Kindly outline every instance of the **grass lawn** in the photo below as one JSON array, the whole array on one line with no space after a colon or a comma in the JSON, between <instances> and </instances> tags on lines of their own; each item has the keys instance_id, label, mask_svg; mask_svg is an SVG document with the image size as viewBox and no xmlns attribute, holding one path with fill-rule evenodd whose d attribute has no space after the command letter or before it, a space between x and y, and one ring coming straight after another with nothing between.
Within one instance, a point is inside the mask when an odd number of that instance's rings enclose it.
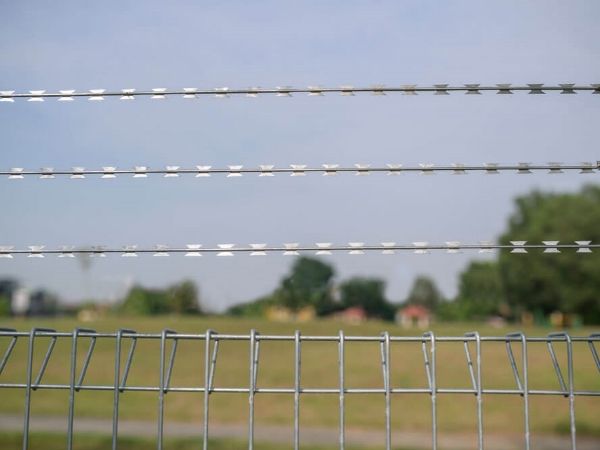
<instances>
[{"instance_id":1,"label":"grass lawn","mask_svg":"<svg viewBox=\"0 0 600 450\"><path fill-rule=\"evenodd\" d=\"M403 330L392 324L374 321L359 325L349 325L328 320L297 324L219 317L197 318L168 316L155 318L111 317L82 325L73 319L35 320L1 320L0 326L28 330L35 326L51 327L61 331L70 331L78 325L102 331L114 331L123 327L155 332L168 328L183 332L202 333L208 328L224 333L247 333L252 327L264 334L292 334L297 327L303 334L334 335L342 327L347 335L376 335L385 330L395 335L420 335L420 330ZM303 342L302 347L302 386L337 388L338 384L336 343ZM346 387L382 388L383 383L378 343L351 343L346 343ZM257 387L293 387L293 342L265 342L261 344ZM391 347L391 375L393 387L423 387L427 385L420 343L394 343ZM522 433L522 398L511 395L485 395L483 403L485 432ZM476 401L474 395L438 394L438 424L440 431L475 431L476 427ZM248 387L248 342L229 342L221 343L215 378L215 387ZM392 398L392 422L394 429L429 430L431 425L431 400L427 394L395 394ZM530 415L533 432L568 432L568 399L562 397L530 396ZM471 387L462 343L438 343L437 354L438 388ZM382 394L347 394L346 399L346 425L353 428L380 429L384 426L384 398ZM200 341L180 341L171 386L204 386L204 343ZM483 388L516 388L503 343L484 343L482 347ZM338 395L301 395L301 426L338 427ZM291 426L293 422L293 396L286 394L257 394L255 402L255 425L266 424ZM159 340L139 341L127 385L157 386L159 365ZM240 423L248 420L248 394L213 393L210 398L211 422ZM530 389L557 389L558 384L545 343L531 343L529 347ZM166 395L165 420L202 423L203 394L170 393ZM84 384L112 384L114 371L114 341L99 338ZM121 396L121 420L155 420L157 416L157 392L124 392ZM574 368L575 390L600 390L600 377L586 343L574 344ZM76 394L76 417L111 418L113 393L82 391ZM39 390L32 393L32 415L58 415L67 417L67 391ZM600 397L577 397L575 403L579 434L600 434ZM68 383L70 339L59 339L42 383ZM0 378L0 382L24 382L27 338L19 339L14 353ZM495 329L479 324L437 324L432 329L439 335L459 336L476 328L483 335L503 335L515 329ZM0 414L23 414L24 389L0 389ZM47 340L40 337L34 366L39 367ZM528 335L543 336L553 330L541 328L523 329ZM565 345L557 344L557 349L566 373ZM571 331L575 335L588 335L594 330L582 328ZM80 365L86 349L86 341L82 339L79 349ZM0 345L0 356L5 351L5 340ZM89 449L98 448L91 439ZM179 448L187 450L186 443L182 441ZM516 344L516 358L521 354ZM129 448L138 449L134 441Z\"/></svg>"},{"instance_id":2,"label":"grass lawn","mask_svg":"<svg viewBox=\"0 0 600 450\"><path fill-rule=\"evenodd\" d=\"M58 450L65 450L65 437L57 434L41 433L35 433L31 436L29 449ZM111 448L111 440L110 436L87 434L89 435L79 435L73 442L73 450L105 450ZM150 439L127 437L120 437L118 450L147 450L156 448L156 442ZM172 439L166 438L164 442L164 448L170 450L198 450L202 445L200 439ZM247 443L243 441L229 440L209 440L209 446L210 450L239 450L247 447ZM21 450L21 435L17 433L0 434L0 444L3 450ZM263 443L257 443L257 447L263 450L278 450L289 449L290 445L283 445ZM302 445L303 450L337 450L339 446L308 446ZM348 450L357 450L357 447L347 447Z\"/></svg>"}]
</instances>

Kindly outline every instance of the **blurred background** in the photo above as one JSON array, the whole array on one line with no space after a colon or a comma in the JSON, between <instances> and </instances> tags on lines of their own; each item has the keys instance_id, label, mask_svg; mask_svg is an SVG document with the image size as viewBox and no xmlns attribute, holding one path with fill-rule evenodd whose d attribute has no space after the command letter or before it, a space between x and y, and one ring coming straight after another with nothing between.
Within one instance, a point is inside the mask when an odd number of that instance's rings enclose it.
<instances>
[{"instance_id":1,"label":"blurred background","mask_svg":"<svg viewBox=\"0 0 600 450\"><path fill-rule=\"evenodd\" d=\"M37 2L0 4L0 90L121 89L307 86L508 83L600 83L599 5L592 1L420 2L187 2L106 2L95 4ZM207 327L244 332L251 328L286 333L297 328L317 333L373 334L385 329L400 334L418 334L430 328L454 335L476 328L496 335L518 328L537 335L570 326L575 334L590 334L600 322L600 258L597 253L464 253L332 255L291 258L273 254L266 257L134 258L0 258L0 326L26 330L41 324L67 331L80 324L108 332L124 326L156 332L168 325L180 331L203 332ZM435 95L273 96L153 100L149 99L28 103L23 100L0 104L0 168L117 168L242 164L246 167L336 164L403 164L595 162L600 159L596 138L600 96L589 93L530 95L523 92L512 95ZM453 176L449 174L356 177L352 174L229 178L224 176L132 179L127 175L115 178L0 180L0 245L104 246L268 243L365 242L462 241L466 243L551 240L600 242L600 189L597 170L591 174L515 174ZM566 411L541 417L540 432L552 434L568 432ZM500 406L487 424L499 433L514 428L513 408ZM0 405L0 424L21 412L23 393L11 392ZM596 436L600 430L592 418L599 405L590 402L579 431ZM329 425L324 407L318 403L308 405L308 425ZM426 408L414 424L399 411L397 427L420 431L428 427ZM350 426L379 429L364 418L382 407L375 403L363 415L349 416ZM472 431L473 420L451 422L456 413L448 412L448 431ZM51 395L38 412L50 417L61 416ZM91 400L83 416L106 417L97 400ZM25 361L24 346L13 368L6 366L17 379ZM262 418L267 425L281 423L284 412ZM195 421L197 414L177 413L173 421ZM143 400L131 408L133 417L148 409ZM599 387L587 374L593 367L590 359L581 378ZM6 430L5 446L15 435Z\"/></svg>"}]
</instances>

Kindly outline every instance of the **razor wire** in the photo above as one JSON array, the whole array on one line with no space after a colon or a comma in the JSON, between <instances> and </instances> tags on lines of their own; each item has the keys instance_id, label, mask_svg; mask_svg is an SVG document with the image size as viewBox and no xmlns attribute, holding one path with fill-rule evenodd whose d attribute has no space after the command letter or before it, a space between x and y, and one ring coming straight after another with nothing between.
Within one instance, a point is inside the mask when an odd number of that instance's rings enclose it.
<instances>
[{"instance_id":1,"label":"razor wire","mask_svg":"<svg viewBox=\"0 0 600 450\"><path fill-rule=\"evenodd\" d=\"M298 330L292 335L263 335L254 330L247 334L221 334L210 329L203 333L179 333L168 328L159 333L142 333L129 329L122 329L115 332L99 332L79 327L68 333L46 328L34 328L28 332L0 327L0 340L6 348L0 361L0 377L9 363L19 338L27 341L26 375L24 382L8 382L0 380L0 389L24 390L23 450L28 450L33 392L48 390L68 391L67 450L72 450L74 438L75 401L80 391L112 392L112 449L117 450L119 433L119 406L128 392L157 393L159 402L156 436L158 450L163 448L165 402L168 393L204 393L203 406L202 446L207 450L210 431L210 395L248 394L248 449L254 449L254 418L255 396L271 394L284 394L293 398L293 449L300 447L300 398L307 395L338 395L339 433L339 449L345 449L345 395L365 394L382 396L384 400L386 450L392 449L391 400L407 394L418 394L431 397L431 442L433 450L437 449L438 437L437 396L472 394L476 399L477 449L483 449L485 440L483 403L485 399L494 396L512 396L522 399L524 448L531 449L530 397L535 396L565 397L568 402L571 449L577 449L575 402L577 397L600 398L600 389L576 389L573 345L587 345L590 357L600 375L600 359L597 348L600 341L600 332L584 337L570 336L567 332L552 333L545 337L530 337L518 332L500 336L482 336L477 332L467 333L463 336L437 336L431 331L419 336L395 336L386 331L377 336L349 336L342 331L332 336L303 335ZM338 349L337 367L338 386L327 388L306 386L301 379L302 346L304 342L335 343ZM382 374L380 387L348 387L345 383L345 345L358 342L379 344ZM260 343L269 341L286 342L293 344L294 364L293 386L285 387L260 386L257 377L260 365ZM216 387L219 344L228 341L248 342L248 385L229 387ZM426 387L393 386L390 365L393 346L400 343L421 346ZM178 344L182 341L195 341L204 347L204 379L193 385L173 386L171 381L175 366ZM435 347L439 343L452 343L463 347L468 375L467 386L440 387L442 381L436 370L436 359L442 349ZM150 385L130 385L128 380L138 342L147 340L160 341L158 382ZM512 388L490 386L482 372L485 361L483 347L491 343L505 343L507 355L506 363L515 381ZM106 340L114 344L114 376L112 382L103 384L85 384L85 377L93 363L93 356L98 340ZM537 389L529 365L532 344L546 344L558 389ZM68 382L48 384L42 381L58 339L71 342ZM48 338L47 347L38 370L34 372L35 344L38 338ZM566 371L556 352L556 345L564 345L566 349ZM82 364L78 366L78 349L83 338L87 340ZM520 347L521 359L515 358L514 347Z\"/></svg>"},{"instance_id":2,"label":"razor wire","mask_svg":"<svg viewBox=\"0 0 600 450\"><path fill-rule=\"evenodd\" d=\"M302 245L298 243L285 243L279 246L270 246L264 243L257 243L246 246L237 246L231 243L219 244L215 247L205 247L201 244L187 244L183 247L171 247L161 244L157 245L153 248L139 247L135 245L127 245L120 248L116 248L101 246L94 246L87 248L77 248L73 246L64 246L58 249L48 249L43 245L32 245L25 249L20 249L5 245L0 246L0 258L12 259L14 255L25 255L29 258L43 258L47 255L56 255L60 258L73 258L79 255L87 255L95 257L105 257L110 254L115 254L124 257L137 257L141 254L157 257L168 257L171 253L180 254L189 257L200 257L204 253L220 256L230 257L236 254L248 254L252 256L265 256L270 253L280 253L286 256L296 256L310 251L316 255L331 255L335 252L346 252L351 255L362 255L366 252L380 252L385 255L390 255L398 252L412 252L416 254L427 254L433 251L444 251L450 254L460 253L464 250L478 251L480 253L488 253L498 250L508 250L512 253L527 253L531 250L541 250L545 253L560 253L564 250L575 250L575 253L593 253L594 249L600 248L600 244L595 244L590 241L574 241L574 243L562 243L552 240L539 243L528 243L528 241L510 241L506 244L497 244L490 241L482 241L476 244L462 243L458 241L448 241L442 244L431 244L425 241L419 241L408 244L399 244L395 242L386 242L370 245L363 242L350 242L346 245L336 245L330 242L321 242L310 245Z\"/></svg>"},{"instance_id":3,"label":"razor wire","mask_svg":"<svg viewBox=\"0 0 600 450\"><path fill-rule=\"evenodd\" d=\"M202 447L207 450L210 431L210 395L248 394L248 449L253 450L255 438L255 400L258 395L283 394L293 398L293 449L300 448L300 431L301 397L309 395L338 396L339 449L346 447L346 396L360 394L378 395L384 399L386 450L392 449L391 400L407 394L429 396L431 405L431 447L438 449L438 396L470 394L476 398L477 447L482 450L485 442L483 405L486 398L500 395L522 398L523 424L523 445L527 450L531 448L530 396L566 397L569 410L569 430L572 450L576 449L577 443L575 399L584 397L598 399L600 390L576 389L573 346L586 343L594 363L600 373L600 359L597 349L600 333L575 338L566 333L554 333L544 337L529 337L519 332L500 337L480 336L478 332L468 333L461 337L437 336L431 331L419 336L393 336L387 331L378 336L348 336L342 331L332 336L302 335L298 330L292 335L262 335L254 330L247 334L220 334L211 330L198 334L188 334L166 329L159 333L141 333L128 329L107 333L81 328L66 333L46 328L35 328L28 332L0 328L0 342L8 342L0 363L0 389L23 390L25 399L22 449L28 450L33 392L48 390L68 391L67 450L72 450L75 434L75 405L78 393L84 391L106 392L113 395L112 422L112 449L117 450L119 443L119 408L129 392L155 393L158 397L157 448L163 449L165 402L170 392L203 393ZM512 253L527 253L533 249L552 254L570 250L576 253L590 253L600 245L584 240L571 243L549 240L537 244L519 240L500 245L490 241L468 244L454 241L434 245L424 241L407 244L388 242L371 245L360 242L338 245L328 242L306 245L287 243L278 246L221 244L207 247L198 243L175 247L160 244L151 248L132 245L121 247L85 247L65 246L52 250L41 244L21 249L6 245L0 246L0 258L12 259L14 254L39 259L49 255L71 258L80 255L103 257L112 254L131 258L140 255L167 256L171 254L231 256L238 254L262 256L272 253L295 256L307 251L322 256L343 251L355 256L375 251L387 254L406 252L425 254L435 251L454 253L473 250L483 253L506 250ZM352 86L295 88L288 86L236 89L225 87L209 89L190 88L172 89L165 88L108 90L104 89L17 92L13 90L0 90L0 103L13 103L18 99L33 103L49 100L72 102L78 99L100 102L108 98L133 100L139 97L154 100L181 97L185 99L271 96L282 97L305 94L313 98L335 93L343 96L400 94L405 95L462 93L467 95L529 93L600 94L600 84L579 85L572 83L549 85L538 83L515 85L506 83L493 85L467 84L454 86L447 84L356 87ZM255 169L233 164L222 169L202 164L189 169L170 165L161 170L136 165L134 169L121 169L111 166L88 170L82 167L73 167L70 171L47 168L32 170L16 167L0 172L0 176L16 179L35 176L46 179L62 176L78 179L96 175L106 179L128 174L138 179L158 174L168 178L194 174L199 177L223 174L229 177L239 177L246 174L303 176L309 173L320 173L324 175L385 173L395 175L405 172L429 175L439 172L465 174L469 172L530 174L534 171L596 173L600 168L599 161L565 165L561 163L536 164L532 163L468 165L458 163L451 165L420 164L416 166L356 164L352 167L326 163L317 168L295 163L286 169L264 164ZM305 341L337 344L337 387L323 388L304 385L301 378L302 345ZM261 341L290 342L294 347L294 370L293 385L288 387L263 386L258 383ZM346 345L355 342L369 342L380 345L381 387L348 387L346 381ZM233 387L216 387L219 343L228 341L248 343L248 385ZM393 346L399 343L421 346L426 387L394 386L390 364ZM191 385L172 385L171 381L176 361L178 343L182 341L197 341L204 346L204 381ZM464 349L468 387L443 387L436 366L440 342L461 345ZM160 344L158 382L145 386L127 384L139 341L158 340ZM483 348L491 343L505 343L508 364L514 379L514 388L492 387L486 384L482 370L485 363ZM112 383L86 384L85 377L93 362L94 351L99 340L107 340L114 344L114 378ZM533 344L545 344L559 389L536 389L531 375L528 352ZM42 381L58 340L71 340L69 373L67 382L49 384ZM1 377L13 354L18 340L27 340L27 353L25 382L3 382ZM49 340L39 369L34 371L35 343L41 337ZM556 345L566 346L566 370L556 353ZM83 364L78 364L78 351L83 339L87 340ZM520 347L521 361L515 357L514 347Z\"/></svg>"},{"instance_id":4,"label":"razor wire","mask_svg":"<svg viewBox=\"0 0 600 450\"><path fill-rule=\"evenodd\" d=\"M146 178L150 175L161 175L166 178L175 178L181 175L194 175L198 177L210 177L214 174L224 175L228 178L241 177L246 174L254 174L260 177L272 177L278 174L288 174L292 176L304 176L308 173L319 173L325 176L333 176L339 173L353 173L357 175L369 175L373 173L385 173L389 175L398 175L404 172L430 175L440 172L449 172L455 175L464 175L470 172L482 172L486 174L498 174L502 172L514 172L518 174L531 174L538 171L545 171L549 174L560 174L566 171L577 171L581 174L593 174L600 169L600 161L575 164L565 164L557 162L552 162L545 164L535 164L523 162L512 164L486 163L482 165L468 165L461 163L454 163L450 165L437 165L429 163L421 163L416 166L405 166L401 164L390 164L375 167L368 164L354 164L354 167L345 167L338 164L323 164L319 167L309 167L303 164L291 164L287 167L275 167L275 165L260 165L256 168L246 168L242 165L230 165L225 168L214 168L209 165L197 165L192 168L184 168L174 165L168 165L163 169L151 169L147 166L136 166L132 169L118 169L114 166L104 166L100 169L87 169L81 166L73 167L69 170L56 170L50 167L42 168L38 170L29 170L19 167L14 167L7 171L0 171L0 176L6 176L10 179L22 179L29 177L37 176L41 179L53 179L57 176L67 176L72 179L83 179L89 176L99 176L104 179L113 179L120 175L131 175L135 178Z\"/></svg>"},{"instance_id":5,"label":"razor wire","mask_svg":"<svg viewBox=\"0 0 600 450\"><path fill-rule=\"evenodd\" d=\"M484 92L494 92L498 94L511 94L523 91L532 94L544 94L548 92L559 92L563 94L575 94L579 92L591 92L595 94L600 94L600 84L588 84L563 83L556 85L546 85L542 83L531 83L524 85L514 85L510 83L491 85L483 85L474 83L454 86L447 84L434 84L430 86L421 86L414 84L410 84L393 87L380 84L364 87L345 86L333 87L310 86L305 88L297 88L289 86L280 86L273 88L263 88L259 87L239 88L220 87L209 89L202 89L191 87L178 89L154 88L147 90L140 90L129 88L117 90L97 89L90 89L86 91L78 91L74 89L60 90L56 92L49 92L45 90L30 90L26 92L17 92L13 90L0 90L0 102L12 103L17 99L25 99L29 102L42 102L46 99L56 99L62 102L70 102L78 98L86 98L91 101L102 101L107 97L117 97L122 100L132 100L138 97L148 97L159 100L172 96L180 96L186 99L192 99L204 96L213 96L217 98L226 98L230 96L245 96L251 98L269 94L281 97L290 97L294 94L306 94L310 96L322 96L326 94L340 94L344 96L353 96L358 93L369 93L375 95L384 95L388 93L400 93L406 95L415 95L419 93L432 93L436 95L448 95L453 92L464 92L465 94L478 95Z\"/></svg>"}]
</instances>

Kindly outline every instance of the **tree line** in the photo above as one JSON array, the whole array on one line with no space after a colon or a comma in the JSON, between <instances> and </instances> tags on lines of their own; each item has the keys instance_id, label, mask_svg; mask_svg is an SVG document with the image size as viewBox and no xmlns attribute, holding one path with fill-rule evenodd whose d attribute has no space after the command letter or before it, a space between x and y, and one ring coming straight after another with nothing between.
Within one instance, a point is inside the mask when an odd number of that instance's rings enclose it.
<instances>
[{"instance_id":1,"label":"tree line","mask_svg":"<svg viewBox=\"0 0 600 450\"><path fill-rule=\"evenodd\" d=\"M289 275L283 278L276 289L270 294L251 302L230 307L228 313L234 315L242 315L257 316L264 315L267 309L274 306L282 306L294 311L309 307L313 308L317 316L325 316L340 310L355 306L361 306L370 317L388 320L393 318L395 309L385 298L385 281L375 278L354 277L335 286L333 281L335 272L332 266L316 258L300 257L293 263Z\"/></svg>"},{"instance_id":2,"label":"tree line","mask_svg":"<svg viewBox=\"0 0 600 450\"><path fill-rule=\"evenodd\" d=\"M452 299L444 299L431 278L418 276L403 304L419 304L435 312L440 320L479 320L494 316L500 316L510 320L520 318L523 313L529 313L538 317L546 317L556 311L579 316L583 323L600 324L600 253L577 253L573 250L566 250L559 254L546 254L542 250L521 254L515 254L502 250L491 260L471 262L459 276L458 294ZM293 310L311 305L318 315L326 315L337 310L353 306L361 306L370 318L391 319L397 306L385 298L385 281L377 278L355 277L333 286L334 269L324 262L310 258L300 258L293 265L290 274L283 279L273 293L255 301L230 308L230 314L245 315L261 314L265 308L274 305L281 305ZM499 240L503 244L509 244L511 240L521 240L538 243L556 240L572 243L578 239L600 243L600 186L588 185L573 193L545 193L536 191L516 199L515 210Z\"/></svg>"},{"instance_id":3,"label":"tree line","mask_svg":"<svg viewBox=\"0 0 600 450\"><path fill-rule=\"evenodd\" d=\"M543 318L556 311L580 317L584 323L600 324L600 252L588 253L577 253L573 250L566 250L559 254L545 254L542 250L530 251L526 254L512 254L508 251L499 251L492 260L472 261L459 276L458 293L454 299L444 299L432 279L423 276L416 279L407 297L399 302L393 302L386 298L386 282L380 278L355 277L335 283L335 269L330 264L315 258L302 257L295 260L288 275L283 278L271 293L253 301L231 307L227 312L233 315L262 316L268 308L275 306L297 311L310 306L318 316L325 316L350 307L360 307L368 317L389 320L393 319L396 309L403 304L415 304L423 306L435 313L439 320L479 320L498 315L509 320L519 318L524 312ZM500 244L507 244L512 240L536 242L559 240L563 242L585 241L600 242L600 186L586 185L577 193L545 193L536 191L515 199L515 209L499 239ZM192 281L186 280L163 289L151 289L140 286L132 287L115 309L120 313L145 315L168 314L199 314L203 312L198 289ZM37 310L54 313L59 310L56 296L37 290L29 296L28 314L34 314ZM11 313L13 292L19 287L14 279L0 280L0 316Z\"/></svg>"},{"instance_id":4,"label":"tree line","mask_svg":"<svg viewBox=\"0 0 600 450\"><path fill-rule=\"evenodd\" d=\"M151 289L140 286L135 286L131 288L121 303L117 307L118 312L134 315L186 314L201 314L202 312L199 296L198 289L193 281L189 280L185 280L163 289Z\"/></svg>"}]
</instances>

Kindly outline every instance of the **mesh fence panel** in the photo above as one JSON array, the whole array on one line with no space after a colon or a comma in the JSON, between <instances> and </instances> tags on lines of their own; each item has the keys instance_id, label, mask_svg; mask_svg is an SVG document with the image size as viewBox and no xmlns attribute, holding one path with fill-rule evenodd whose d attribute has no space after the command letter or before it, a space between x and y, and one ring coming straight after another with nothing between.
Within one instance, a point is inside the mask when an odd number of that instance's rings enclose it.
<instances>
[{"instance_id":1,"label":"mesh fence panel","mask_svg":"<svg viewBox=\"0 0 600 450\"><path fill-rule=\"evenodd\" d=\"M430 403L431 425L431 448L438 448L438 405L443 397L475 396L475 408L468 418L476 435L476 448L483 449L486 441L484 403L495 396L513 397L520 402L522 448L531 449L531 398L541 396L563 399L568 410L570 443L572 450L577 447L576 399L586 397L594 400L597 409L600 405L598 383L581 387L576 382L581 372L574 356L594 365L600 375L600 334L574 338L567 333L552 333L545 337L529 337L519 332L501 336L481 336L476 331L459 337L437 336L430 331L420 336L394 336L387 332L374 336L350 336L343 333L327 336L305 335L297 331L291 335L263 335L254 330L247 334L221 334L210 330L200 334L186 334L167 329L159 333L141 333L125 329L110 333L78 328L70 332L59 332L51 329L35 328L29 332L1 329L0 389L22 391L24 400L22 449L28 449L32 411L32 397L36 391L54 390L67 392L66 449L73 448L77 397L86 391L102 392L112 397L112 449L119 448L119 407L133 392L145 392L158 398L155 435L158 449L163 449L166 399L170 393L202 394L187 400L202 407L201 447L209 448L211 400L216 395L247 395L247 446L254 449L256 398L271 395L286 396L293 404L293 431L290 444L297 450L301 443L301 399L310 396L337 397L339 449L346 448L346 404L350 396L369 395L381 398L385 449L404 444L393 441L394 429L391 404L393 399L423 397ZM379 385L358 386L349 382L348 346L363 343L378 347ZM326 387L302 380L302 360L306 345L323 346L328 344L336 347L337 358L332 352L322 363L336 370L336 386ZM262 381L258 374L279 370L274 358L261 358L261 347L270 342L288 343L293 361L292 375L286 385ZM217 381L227 376L233 365L220 363L227 355L229 341L246 347L246 382L224 387ZM499 365L497 358L486 362L487 346L505 346L505 355L500 363L513 379L510 387L485 372L486 364ZM101 377L89 383L85 378L94 366L97 344L103 344L114 366L113 378ZM395 377L392 358L399 358L401 365L422 366L422 386L402 385ZM130 380L130 373L140 359L158 361L157 373L143 373L144 384ZM55 375L47 382L47 368L52 359L63 357L65 370L63 379ZM24 366L24 378L10 382L3 373L11 364ZM463 366L463 378L448 375L451 366ZM541 375L552 380L554 387L539 387ZM545 358L548 366L532 368L531 352L535 353L534 364L540 365L539 358ZM197 368L182 363L189 358L199 361ZM139 348L147 342L154 342L152 349L144 348L141 355ZM177 379L198 381L191 383L173 382ZM177 351L183 345L188 345L185 352ZM17 344L23 343L20 356Z\"/></svg>"}]
</instances>

